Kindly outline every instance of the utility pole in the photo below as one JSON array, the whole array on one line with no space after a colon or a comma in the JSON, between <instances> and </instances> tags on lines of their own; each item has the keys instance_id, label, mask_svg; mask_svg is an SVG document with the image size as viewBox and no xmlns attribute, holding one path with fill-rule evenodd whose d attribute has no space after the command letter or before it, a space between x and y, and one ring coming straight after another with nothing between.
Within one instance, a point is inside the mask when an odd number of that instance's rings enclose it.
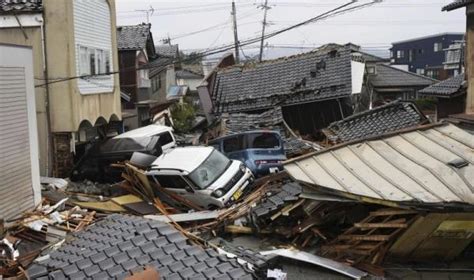
<instances>
[{"instance_id":1,"label":"utility pole","mask_svg":"<svg viewBox=\"0 0 474 280\"><path fill-rule=\"evenodd\" d=\"M264 10L264 16L262 24L262 31L260 47L259 60L260 63L262 61L263 53L264 38L265 32L265 28L267 24L266 20L267 14L267 10L271 8L268 5L268 0L265 0L265 3L266 4L258 6Z\"/></svg>"},{"instance_id":2,"label":"utility pole","mask_svg":"<svg viewBox=\"0 0 474 280\"><path fill-rule=\"evenodd\" d=\"M233 27L234 39L235 57L236 63L238 64L240 63L239 46L238 35L237 28L236 9L234 0L232 2L232 10L231 14L233 19Z\"/></svg>"},{"instance_id":3,"label":"utility pole","mask_svg":"<svg viewBox=\"0 0 474 280\"><path fill-rule=\"evenodd\" d=\"M154 9L150 4L150 8L145 10L146 9L136 10L134 11L141 12L142 12L146 14L147 22L148 25L150 21L149 18L149 17L153 15L154 11Z\"/></svg>"}]
</instances>

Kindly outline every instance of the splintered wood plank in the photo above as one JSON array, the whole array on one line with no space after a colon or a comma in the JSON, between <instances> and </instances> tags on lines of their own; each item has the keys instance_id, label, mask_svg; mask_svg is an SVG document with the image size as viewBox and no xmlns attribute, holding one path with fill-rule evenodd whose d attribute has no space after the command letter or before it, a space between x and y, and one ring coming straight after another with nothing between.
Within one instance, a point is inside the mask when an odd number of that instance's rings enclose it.
<instances>
[{"instance_id":1,"label":"splintered wood plank","mask_svg":"<svg viewBox=\"0 0 474 280\"><path fill-rule=\"evenodd\" d=\"M415 214L419 213L413 210L395 209L381 209L376 211L370 212L370 216L382 216L401 215Z\"/></svg>"},{"instance_id":2,"label":"splintered wood plank","mask_svg":"<svg viewBox=\"0 0 474 280\"><path fill-rule=\"evenodd\" d=\"M407 228L408 226L407 224L403 223L356 223L355 222L354 227L361 228L366 228L364 229L373 228Z\"/></svg>"},{"instance_id":3,"label":"splintered wood plank","mask_svg":"<svg viewBox=\"0 0 474 280\"><path fill-rule=\"evenodd\" d=\"M364 241L362 240L369 241L387 241L390 239L391 235L342 235L337 237L339 238L337 239L344 240L351 240Z\"/></svg>"}]
</instances>

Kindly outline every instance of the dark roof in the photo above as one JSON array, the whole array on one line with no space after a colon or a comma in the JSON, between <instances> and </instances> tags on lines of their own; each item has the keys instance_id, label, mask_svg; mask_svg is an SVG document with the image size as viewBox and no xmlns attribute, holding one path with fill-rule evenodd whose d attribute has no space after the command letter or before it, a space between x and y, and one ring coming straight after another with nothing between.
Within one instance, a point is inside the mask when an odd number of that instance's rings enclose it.
<instances>
[{"instance_id":1,"label":"dark roof","mask_svg":"<svg viewBox=\"0 0 474 280\"><path fill-rule=\"evenodd\" d=\"M230 135L255 130L259 130L261 129L278 131L283 139L285 152L288 158L309 150L313 150L313 148L305 142L298 138L288 135L289 134L285 125L282 112L281 107L275 107L275 108L264 112L260 114L232 113L225 117L226 121L226 128L225 135Z\"/></svg>"},{"instance_id":2,"label":"dark roof","mask_svg":"<svg viewBox=\"0 0 474 280\"><path fill-rule=\"evenodd\" d=\"M173 60L169 58L158 58L150 62L145 66L143 67L149 69L149 77L152 77L158 74L164 70L169 66L167 65L172 65Z\"/></svg>"},{"instance_id":3,"label":"dark roof","mask_svg":"<svg viewBox=\"0 0 474 280\"><path fill-rule=\"evenodd\" d=\"M42 12L43 9L42 0L0 0L0 14L21 13L25 13Z\"/></svg>"},{"instance_id":4,"label":"dark roof","mask_svg":"<svg viewBox=\"0 0 474 280\"><path fill-rule=\"evenodd\" d=\"M350 46L328 45L307 53L254 64L238 65L219 70L216 75L212 96L215 113L230 112L240 112L273 108L276 105L290 105L313 102L317 100L337 98L351 95L351 64L352 56Z\"/></svg>"},{"instance_id":5,"label":"dark roof","mask_svg":"<svg viewBox=\"0 0 474 280\"><path fill-rule=\"evenodd\" d=\"M382 64L376 64L376 74L370 76L369 79L370 83L375 87L425 87L430 85L436 82L437 80L424 76L420 75L407 71L402 70L388 65Z\"/></svg>"},{"instance_id":6,"label":"dark roof","mask_svg":"<svg viewBox=\"0 0 474 280\"><path fill-rule=\"evenodd\" d=\"M343 142L362 139L375 136L381 135L388 132L399 130L420 125L427 122L427 118L422 114L414 103L410 102L394 101L394 102L366 111L356 114L339 121L333 123L324 131L330 140L339 142Z\"/></svg>"},{"instance_id":7,"label":"dark roof","mask_svg":"<svg viewBox=\"0 0 474 280\"><path fill-rule=\"evenodd\" d=\"M144 266L151 266L157 270L161 279L208 279L212 278L233 279L254 279L253 275L235 259L231 259L224 255L218 255L214 249L206 249L192 244L184 235L169 224L147 219L141 217L113 214L82 231L76 233L57 250L49 253L49 258L42 262L37 262L28 268L29 278L34 279L49 279L71 279L123 279L132 272L142 271Z\"/></svg>"},{"instance_id":8,"label":"dark roof","mask_svg":"<svg viewBox=\"0 0 474 280\"><path fill-rule=\"evenodd\" d=\"M146 49L148 40L151 35L150 29L152 25L148 24L138 24L140 25L125 26L121 26L117 27L117 45L119 50L137 50Z\"/></svg>"},{"instance_id":9,"label":"dark roof","mask_svg":"<svg viewBox=\"0 0 474 280\"><path fill-rule=\"evenodd\" d=\"M457 0L447 5L442 8L442 11L449 11L454 10L459 8L464 7L470 4L474 4L474 0Z\"/></svg>"},{"instance_id":10,"label":"dark roof","mask_svg":"<svg viewBox=\"0 0 474 280\"><path fill-rule=\"evenodd\" d=\"M387 58L383 58L379 56L378 56L365 52L359 50L355 53L360 53L362 57L363 57L365 62L388 62L391 61Z\"/></svg>"},{"instance_id":11,"label":"dark roof","mask_svg":"<svg viewBox=\"0 0 474 280\"><path fill-rule=\"evenodd\" d=\"M204 77L204 75L200 74L190 70L186 69L181 69L183 70L176 71L176 78L185 79L203 79Z\"/></svg>"},{"instance_id":12,"label":"dark roof","mask_svg":"<svg viewBox=\"0 0 474 280\"><path fill-rule=\"evenodd\" d=\"M449 97L456 94L461 92L462 87L465 80L465 74L459 74L459 75L449 78L445 80L432 85L424 89L419 91L420 94L427 95L442 97Z\"/></svg>"},{"instance_id":13,"label":"dark roof","mask_svg":"<svg viewBox=\"0 0 474 280\"><path fill-rule=\"evenodd\" d=\"M155 46L156 52L158 56L165 57L177 58L179 49L177 44L172 45L166 44L164 45L159 45Z\"/></svg>"}]
</instances>

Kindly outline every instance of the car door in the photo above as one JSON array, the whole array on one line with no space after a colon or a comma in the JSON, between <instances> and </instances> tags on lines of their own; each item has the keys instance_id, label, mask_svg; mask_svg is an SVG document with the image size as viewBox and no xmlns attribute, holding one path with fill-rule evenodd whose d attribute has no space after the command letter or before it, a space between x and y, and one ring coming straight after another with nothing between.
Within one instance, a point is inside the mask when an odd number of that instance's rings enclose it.
<instances>
[{"instance_id":1,"label":"car door","mask_svg":"<svg viewBox=\"0 0 474 280\"><path fill-rule=\"evenodd\" d=\"M201 198L199 193L193 190L191 185L180 175L154 175L154 177L162 187L175 193L191 201L200 206L207 207L207 202Z\"/></svg>"},{"instance_id":2,"label":"car door","mask_svg":"<svg viewBox=\"0 0 474 280\"><path fill-rule=\"evenodd\" d=\"M244 136L242 135L234 135L236 136L229 137L223 140L223 150L228 158L238 160L245 163L246 159L245 157L244 146Z\"/></svg>"}]
</instances>

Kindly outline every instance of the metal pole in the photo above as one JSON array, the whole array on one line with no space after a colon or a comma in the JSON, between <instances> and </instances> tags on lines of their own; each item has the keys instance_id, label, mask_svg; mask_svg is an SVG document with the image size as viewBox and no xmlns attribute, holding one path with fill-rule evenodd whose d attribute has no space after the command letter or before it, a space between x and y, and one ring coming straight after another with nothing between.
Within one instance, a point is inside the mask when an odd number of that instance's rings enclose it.
<instances>
[{"instance_id":1,"label":"metal pole","mask_svg":"<svg viewBox=\"0 0 474 280\"><path fill-rule=\"evenodd\" d=\"M235 57L236 63L238 64L240 63L239 46L238 35L237 28L236 9L235 3L236 2L232 1L232 10L231 14L233 19L233 27L234 39Z\"/></svg>"},{"instance_id":2,"label":"metal pole","mask_svg":"<svg viewBox=\"0 0 474 280\"><path fill-rule=\"evenodd\" d=\"M263 53L264 35L265 33L266 21L268 6L268 0L265 0L265 4L263 5L264 13L264 18L262 24L262 29L261 42L260 46L259 61L260 62L262 61Z\"/></svg>"}]
</instances>

